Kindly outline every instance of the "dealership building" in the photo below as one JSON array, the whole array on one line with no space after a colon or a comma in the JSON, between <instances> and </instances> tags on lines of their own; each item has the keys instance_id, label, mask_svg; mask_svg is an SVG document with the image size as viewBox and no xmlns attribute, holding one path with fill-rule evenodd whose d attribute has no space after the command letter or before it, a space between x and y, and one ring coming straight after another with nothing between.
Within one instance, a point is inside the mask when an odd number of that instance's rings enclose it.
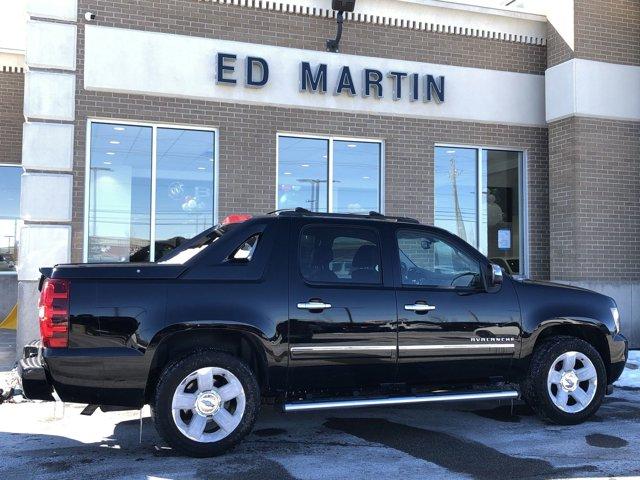
<instances>
[{"instance_id":1,"label":"dealership building","mask_svg":"<svg viewBox=\"0 0 640 480\"><path fill-rule=\"evenodd\" d=\"M38 268L64 262L153 261L175 245L232 213L260 213L296 207L333 212L379 212L410 217L451 230L516 276L582 285L614 297L619 305L623 332L640 348L640 2L636 0L484 0L459 3L434 0L356 0L354 13L346 13L338 52L327 51L327 39L335 38L338 18L329 0L107 0L28 0L24 65L0 55L0 223L1 282L7 286L1 295L18 304L18 346L37 336Z\"/></svg>"}]
</instances>

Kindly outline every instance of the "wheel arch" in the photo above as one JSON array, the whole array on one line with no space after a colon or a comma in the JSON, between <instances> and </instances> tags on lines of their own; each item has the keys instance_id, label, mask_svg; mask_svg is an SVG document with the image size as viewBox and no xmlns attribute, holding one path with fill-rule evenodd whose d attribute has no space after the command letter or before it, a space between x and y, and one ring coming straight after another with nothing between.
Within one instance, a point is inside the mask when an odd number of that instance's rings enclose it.
<instances>
[{"instance_id":1,"label":"wheel arch","mask_svg":"<svg viewBox=\"0 0 640 480\"><path fill-rule=\"evenodd\" d=\"M609 349L609 344L607 340L608 331L606 325L598 322L564 318L562 319L554 319L544 322L533 332L529 338L523 345L521 357L527 358L527 364L529 364L531 356L536 347L548 338L563 335L582 339L592 345L599 353L605 366L607 377L610 378L611 374L611 357Z\"/></svg>"},{"instance_id":2,"label":"wheel arch","mask_svg":"<svg viewBox=\"0 0 640 480\"><path fill-rule=\"evenodd\" d=\"M254 333L240 327L230 328L219 326L202 326L174 325L155 335L148 352L151 356L145 390L145 401L148 402L152 398L158 378L167 364L173 360L183 358L193 351L200 349L212 349L229 353L243 360L256 376L262 392L269 391L269 383L266 353L258 336Z\"/></svg>"}]
</instances>

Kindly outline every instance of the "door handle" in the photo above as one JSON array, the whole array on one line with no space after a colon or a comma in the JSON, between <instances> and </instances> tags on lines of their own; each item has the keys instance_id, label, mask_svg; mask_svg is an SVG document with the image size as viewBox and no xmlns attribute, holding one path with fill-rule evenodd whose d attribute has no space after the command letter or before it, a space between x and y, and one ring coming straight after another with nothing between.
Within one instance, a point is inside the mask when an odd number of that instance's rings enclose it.
<instances>
[{"instance_id":1,"label":"door handle","mask_svg":"<svg viewBox=\"0 0 640 480\"><path fill-rule=\"evenodd\" d=\"M421 304L415 303L417 304L408 304L404 306L404 310L416 312L418 313L431 311L436 309L436 307L432 305L425 304Z\"/></svg>"},{"instance_id":2,"label":"door handle","mask_svg":"<svg viewBox=\"0 0 640 480\"><path fill-rule=\"evenodd\" d=\"M322 310L331 308L332 306L331 304L325 303L318 301L309 301L311 302L298 303L297 306L298 309L315 310Z\"/></svg>"}]
</instances>

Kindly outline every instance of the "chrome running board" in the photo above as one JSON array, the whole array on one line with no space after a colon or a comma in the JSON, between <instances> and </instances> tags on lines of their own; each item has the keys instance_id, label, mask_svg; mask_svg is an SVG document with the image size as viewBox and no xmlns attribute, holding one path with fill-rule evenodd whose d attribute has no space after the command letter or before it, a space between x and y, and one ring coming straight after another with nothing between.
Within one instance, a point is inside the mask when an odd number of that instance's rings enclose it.
<instances>
[{"instance_id":1,"label":"chrome running board","mask_svg":"<svg viewBox=\"0 0 640 480\"><path fill-rule=\"evenodd\" d=\"M335 400L301 401L297 402L285 403L283 407L284 412L291 412L348 408L357 408L381 406L426 403L467 401L507 399L518 399L519 393L515 390L498 390L496 391L449 393L435 393L411 396L359 399Z\"/></svg>"}]
</instances>

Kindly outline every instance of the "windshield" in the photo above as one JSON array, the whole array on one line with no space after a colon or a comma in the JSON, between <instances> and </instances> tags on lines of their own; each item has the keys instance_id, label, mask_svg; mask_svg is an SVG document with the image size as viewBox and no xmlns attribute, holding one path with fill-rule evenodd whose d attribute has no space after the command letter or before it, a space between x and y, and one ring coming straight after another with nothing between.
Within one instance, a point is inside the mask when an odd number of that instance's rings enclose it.
<instances>
[{"instance_id":1,"label":"windshield","mask_svg":"<svg viewBox=\"0 0 640 480\"><path fill-rule=\"evenodd\" d=\"M209 229L186 241L160 258L157 264L167 264L180 265L185 263L207 248L207 247L215 242L234 227L237 224L230 224L226 225L217 225Z\"/></svg>"}]
</instances>

